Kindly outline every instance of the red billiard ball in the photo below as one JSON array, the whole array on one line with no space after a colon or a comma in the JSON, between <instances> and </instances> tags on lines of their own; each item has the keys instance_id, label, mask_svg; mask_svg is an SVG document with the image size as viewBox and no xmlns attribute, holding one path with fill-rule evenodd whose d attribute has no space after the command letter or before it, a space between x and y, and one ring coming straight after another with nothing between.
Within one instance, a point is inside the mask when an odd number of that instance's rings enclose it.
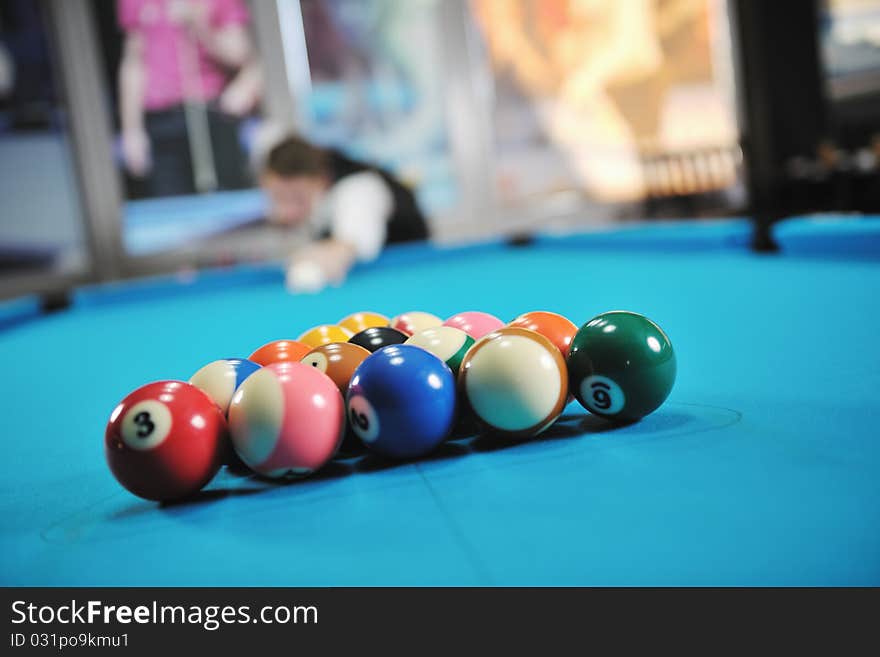
<instances>
[{"instance_id":1,"label":"red billiard ball","mask_svg":"<svg viewBox=\"0 0 880 657\"><path fill-rule=\"evenodd\" d=\"M227 427L222 411L208 395L194 386L180 381L159 381L142 386L125 397L112 412L105 433L105 455L111 471L120 484L136 495L149 500L170 501L190 496L206 485L220 469L224 455Z\"/></svg>"}]
</instances>

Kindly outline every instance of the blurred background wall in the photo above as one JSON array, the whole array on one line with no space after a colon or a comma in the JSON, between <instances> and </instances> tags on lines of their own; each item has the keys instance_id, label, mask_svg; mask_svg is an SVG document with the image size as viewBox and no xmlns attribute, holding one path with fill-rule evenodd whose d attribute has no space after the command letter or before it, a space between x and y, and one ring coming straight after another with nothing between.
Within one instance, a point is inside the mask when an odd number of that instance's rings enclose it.
<instances>
[{"instance_id":1,"label":"blurred background wall","mask_svg":"<svg viewBox=\"0 0 880 657\"><path fill-rule=\"evenodd\" d=\"M742 138L745 133L742 52L734 3L721 0L97 0L1 0L0 5L0 261L4 296L70 283L222 263L280 257L282 245L265 243L246 231L265 215L265 202L255 183L254 169L273 140L290 131L393 170L415 189L438 241L460 241L548 228L598 229L621 222L743 213L749 200ZM880 85L880 0L830 0L818 3L814 36L821 55L821 79L830 108L829 130L814 148L787 162L790 177L821 178L843 167L875 174L880 145L876 123ZM140 63L158 83L149 90L151 163L126 118L126 83L136 74L130 37L140 24ZM196 22L233 44L234 62L198 50L184 35ZM162 15L173 16L182 33L162 27ZM870 181L857 202L870 209ZM789 84L800 84L795 70Z\"/></svg>"}]
</instances>

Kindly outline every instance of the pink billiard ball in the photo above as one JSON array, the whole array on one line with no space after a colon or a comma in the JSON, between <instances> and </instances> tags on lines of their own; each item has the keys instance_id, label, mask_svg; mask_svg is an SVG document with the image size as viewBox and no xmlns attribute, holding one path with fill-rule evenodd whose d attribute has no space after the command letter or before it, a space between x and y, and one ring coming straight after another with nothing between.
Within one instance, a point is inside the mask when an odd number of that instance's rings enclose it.
<instances>
[{"instance_id":1,"label":"pink billiard ball","mask_svg":"<svg viewBox=\"0 0 880 657\"><path fill-rule=\"evenodd\" d=\"M105 455L111 471L117 480L132 493L146 499L158 501L171 501L189 496L199 491L220 469L224 454L227 426L221 410L209 396L195 386L179 381L160 381L142 386L123 399L113 411L105 431Z\"/></svg>"},{"instance_id":2,"label":"pink billiard ball","mask_svg":"<svg viewBox=\"0 0 880 657\"><path fill-rule=\"evenodd\" d=\"M333 457L343 437L345 426L345 410L341 393L332 379L315 367L298 362L283 362L269 365L250 375L234 393L228 412L231 437L236 453L249 468L266 477L277 478L308 475L322 467Z\"/></svg>"},{"instance_id":3,"label":"pink billiard ball","mask_svg":"<svg viewBox=\"0 0 880 657\"><path fill-rule=\"evenodd\" d=\"M462 330L476 340L504 326L504 322L498 318L487 313L476 311L468 311L454 315L443 322L443 325L453 327Z\"/></svg>"}]
</instances>

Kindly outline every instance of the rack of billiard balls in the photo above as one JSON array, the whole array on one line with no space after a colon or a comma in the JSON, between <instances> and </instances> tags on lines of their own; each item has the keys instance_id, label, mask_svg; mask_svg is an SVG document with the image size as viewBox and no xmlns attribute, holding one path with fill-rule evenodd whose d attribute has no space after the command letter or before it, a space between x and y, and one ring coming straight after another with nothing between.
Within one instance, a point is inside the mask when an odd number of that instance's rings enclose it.
<instances>
[{"instance_id":1,"label":"rack of billiard balls","mask_svg":"<svg viewBox=\"0 0 880 657\"><path fill-rule=\"evenodd\" d=\"M203 488L223 466L236 464L266 478L305 477L334 459L365 449L389 459L414 459L426 455L465 426L520 441L539 435L556 421L572 397L591 412L615 422L632 423L657 409L670 394L676 374L676 356L668 337L658 325L642 315L626 311L603 312L579 327L556 312L535 311L519 316L508 324L484 312L463 312L444 320L425 312L408 312L393 318L370 312L354 313L335 324L314 327L293 340L276 340L260 347L246 359L221 359L201 368L187 381L161 381L148 384L127 395L113 410L105 432L105 454L112 473L127 490L148 500L169 501L190 497Z\"/></svg>"}]
</instances>

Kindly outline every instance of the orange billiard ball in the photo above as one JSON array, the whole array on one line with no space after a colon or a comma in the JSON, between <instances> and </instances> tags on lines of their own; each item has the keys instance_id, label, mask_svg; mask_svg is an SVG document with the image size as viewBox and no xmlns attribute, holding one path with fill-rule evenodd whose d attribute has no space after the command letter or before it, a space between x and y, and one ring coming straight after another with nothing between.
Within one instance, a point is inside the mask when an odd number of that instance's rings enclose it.
<instances>
[{"instance_id":1,"label":"orange billiard ball","mask_svg":"<svg viewBox=\"0 0 880 657\"><path fill-rule=\"evenodd\" d=\"M546 311L533 311L522 314L512 321L508 326L523 328L537 332L551 341L560 351L564 358L568 356L573 339L578 330L577 326L567 318L559 314Z\"/></svg>"},{"instance_id":2,"label":"orange billiard ball","mask_svg":"<svg viewBox=\"0 0 880 657\"><path fill-rule=\"evenodd\" d=\"M311 347L298 341L292 340L277 340L267 343L256 350L247 358L250 360L262 366L267 366L274 363L289 361L299 361L311 348Z\"/></svg>"}]
</instances>

